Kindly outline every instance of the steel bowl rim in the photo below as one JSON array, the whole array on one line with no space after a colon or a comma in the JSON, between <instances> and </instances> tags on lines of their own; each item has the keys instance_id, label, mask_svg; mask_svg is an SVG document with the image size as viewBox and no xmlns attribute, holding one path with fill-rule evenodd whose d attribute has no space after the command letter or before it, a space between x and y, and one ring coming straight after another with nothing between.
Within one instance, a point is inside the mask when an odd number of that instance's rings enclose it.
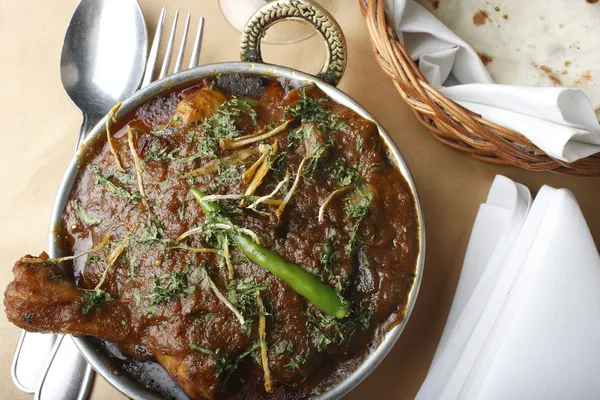
<instances>
[{"instance_id":1,"label":"steel bowl rim","mask_svg":"<svg viewBox=\"0 0 600 400\"><path fill-rule=\"evenodd\" d=\"M389 331L379 343L376 349L371 352L352 373L334 386L314 397L321 400L341 398L359 384L374 370L390 351L406 326L414 307L422 279L425 253L425 228L422 210L413 179L400 151L384 128L361 106L341 90L322 81L314 76L286 67L262 63L240 62L225 62L201 66L180 72L157 81L140 90L123 102L118 114L125 115L133 111L141 105L164 92L180 86L188 85L203 78L219 74L241 73L276 78L286 78L298 82L314 83L335 101L352 109L364 118L373 121L377 126L379 133L391 152L398 168L410 187L414 199L418 225L419 252L417 256L414 281L408 296L403 320ZM106 357L88 337L72 337L87 362L114 387L127 396L136 400L148 399L159 400L161 397L135 380L127 374L115 375L107 364ZM79 157L87 146L104 132L106 115L94 127L79 150L69 164L59 187L52 210L49 239L49 250L51 258L61 256L57 239L57 228L79 171Z\"/></svg>"}]
</instances>

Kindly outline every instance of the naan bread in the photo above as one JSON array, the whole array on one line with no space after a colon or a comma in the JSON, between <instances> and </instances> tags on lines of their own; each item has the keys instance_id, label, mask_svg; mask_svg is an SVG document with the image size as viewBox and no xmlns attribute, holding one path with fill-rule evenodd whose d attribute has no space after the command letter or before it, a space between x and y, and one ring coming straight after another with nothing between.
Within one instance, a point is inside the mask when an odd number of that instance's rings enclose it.
<instances>
[{"instance_id":1,"label":"naan bread","mask_svg":"<svg viewBox=\"0 0 600 400\"><path fill-rule=\"evenodd\" d=\"M476 50L496 83L529 86L559 86L581 89L587 94L598 114L600 110L600 0L417 0Z\"/></svg>"}]
</instances>

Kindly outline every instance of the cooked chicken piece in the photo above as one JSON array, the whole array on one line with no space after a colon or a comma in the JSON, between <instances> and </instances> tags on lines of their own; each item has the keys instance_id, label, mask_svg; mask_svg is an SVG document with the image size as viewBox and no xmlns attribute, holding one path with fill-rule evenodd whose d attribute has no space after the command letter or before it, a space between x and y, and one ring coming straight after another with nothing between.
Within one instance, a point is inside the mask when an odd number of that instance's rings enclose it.
<instances>
[{"instance_id":1,"label":"cooked chicken piece","mask_svg":"<svg viewBox=\"0 0 600 400\"><path fill-rule=\"evenodd\" d=\"M38 257L27 256L18 261L13 268L14 278L5 291L4 305L9 321L30 332L55 333L92 336L116 342L127 348L129 344L138 344L140 340L129 324L121 323L129 312L126 304L117 299L96 306L89 312L84 315L85 303L82 290L77 288L72 278L66 275L56 263L27 263L23 259L48 259L47 253L43 253ZM195 352L184 355L168 355L160 354L156 356L157 360L193 399L213 399L217 384L214 362L210 355ZM154 353L154 349L148 345L149 350Z\"/></svg>"},{"instance_id":2,"label":"cooked chicken piece","mask_svg":"<svg viewBox=\"0 0 600 400\"><path fill-rule=\"evenodd\" d=\"M79 335L88 335L105 338L112 341L126 341L129 333L127 327L120 326L118 316L126 311L117 301L109 307L98 307L95 311L95 319L83 314L81 310L84 305L82 294L77 288L72 278L66 276L58 265L50 263L29 264L19 259L13 269L14 279L6 288L4 303L7 316L12 323L26 330L36 332L56 332ZM48 259L47 253L42 253L39 258Z\"/></svg>"},{"instance_id":3,"label":"cooked chicken piece","mask_svg":"<svg viewBox=\"0 0 600 400\"><path fill-rule=\"evenodd\" d=\"M219 91L208 88L202 88L187 92L185 97L181 100L177 106L176 114L181 118L173 120L173 126L184 126L203 119L209 116L222 104L227 100L224 94Z\"/></svg>"},{"instance_id":4,"label":"cooked chicken piece","mask_svg":"<svg viewBox=\"0 0 600 400\"><path fill-rule=\"evenodd\" d=\"M209 355L192 354L184 357L176 357L165 355L156 355L157 360L169 373L174 380L194 399L213 398L217 386L218 380L214 370L214 364Z\"/></svg>"}]
</instances>

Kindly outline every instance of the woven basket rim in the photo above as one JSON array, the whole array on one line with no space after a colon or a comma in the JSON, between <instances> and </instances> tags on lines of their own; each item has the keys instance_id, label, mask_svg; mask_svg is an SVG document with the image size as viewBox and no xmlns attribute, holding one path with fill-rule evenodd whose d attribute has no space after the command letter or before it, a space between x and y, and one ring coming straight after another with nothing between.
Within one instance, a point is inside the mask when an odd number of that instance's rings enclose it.
<instances>
[{"instance_id":1,"label":"woven basket rim","mask_svg":"<svg viewBox=\"0 0 600 400\"><path fill-rule=\"evenodd\" d=\"M448 99L429 83L400 41L385 15L384 0L358 0L369 32L375 58L385 73L389 76L404 100L411 108L418 121L424 126L435 139L454 149L465 152L482 161L490 163L512 165L532 171L551 171L556 173L585 176L600 176L600 152L594 155L571 163L560 160L547 154L520 133L490 121Z\"/></svg>"}]
</instances>

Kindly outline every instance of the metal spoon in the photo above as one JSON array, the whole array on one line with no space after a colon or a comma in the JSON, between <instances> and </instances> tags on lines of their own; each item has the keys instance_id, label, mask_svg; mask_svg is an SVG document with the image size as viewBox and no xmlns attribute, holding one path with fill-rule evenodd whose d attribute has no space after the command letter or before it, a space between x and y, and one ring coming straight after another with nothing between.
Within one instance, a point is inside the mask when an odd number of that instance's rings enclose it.
<instances>
[{"instance_id":1,"label":"metal spoon","mask_svg":"<svg viewBox=\"0 0 600 400\"><path fill-rule=\"evenodd\" d=\"M147 33L143 14L136 0L81 0L72 17L66 32L60 62L60 74L65 91L73 103L83 113L83 121L77 143L77 148L94 125L115 103L128 97L136 91L142 80L147 54ZM86 398L93 378L93 371L81 356L69 338L63 341L61 336L34 334L23 331L15 352L12 368L13 381L21 390L31 393L36 392L36 398L69 400Z\"/></svg>"},{"instance_id":2,"label":"metal spoon","mask_svg":"<svg viewBox=\"0 0 600 400\"><path fill-rule=\"evenodd\" d=\"M115 103L132 95L140 85L143 76L147 54L147 33L142 12L136 0L81 0L72 17L64 39L60 63L61 78L65 91L76 107L80 109L83 115L83 122L77 146L97 121L110 110Z\"/></svg>"}]
</instances>

